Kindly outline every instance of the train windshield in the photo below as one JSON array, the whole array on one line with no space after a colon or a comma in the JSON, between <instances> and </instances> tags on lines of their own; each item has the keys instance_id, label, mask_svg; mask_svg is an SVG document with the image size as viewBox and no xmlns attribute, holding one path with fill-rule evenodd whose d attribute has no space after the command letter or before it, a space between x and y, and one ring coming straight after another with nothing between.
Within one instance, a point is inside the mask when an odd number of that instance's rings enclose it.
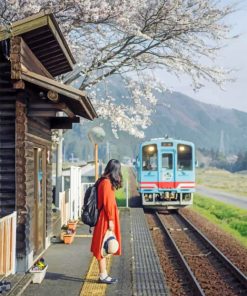
<instances>
[{"instance_id":1,"label":"train windshield","mask_svg":"<svg viewBox=\"0 0 247 296\"><path fill-rule=\"evenodd\" d=\"M156 171L158 166L157 155L157 146L156 144L153 144L149 145L143 146L142 151L142 167L143 171Z\"/></svg>"},{"instance_id":2,"label":"train windshield","mask_svg":"<svg viewBox=\"0 0 247 296\"><path fill-rule=\"evenodd\" d=\"M173 163L172 154L170 153L163 153L162 156L162 168L167 169L173 169Z\"/></svg>"},{"instance_id":3,"label":"train windshield","mask_svg":"<svg viewBox=\"0 0 247 296\"><path fill-rule=\"evenodd\" d=\"M182 144L178 144L177 147L177 169L180 170L192 170L192 147L188 145Z\"/></svg>"}]
</instances>

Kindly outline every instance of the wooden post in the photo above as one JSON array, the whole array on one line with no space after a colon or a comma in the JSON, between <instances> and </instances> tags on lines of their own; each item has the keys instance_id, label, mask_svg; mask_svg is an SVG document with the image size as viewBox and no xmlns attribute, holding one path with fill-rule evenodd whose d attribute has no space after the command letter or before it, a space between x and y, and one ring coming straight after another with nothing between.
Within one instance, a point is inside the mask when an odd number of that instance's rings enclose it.
<instances>
[{"instance_id":1,"label":"wooden post","mask_svg":"<svg viewBox=\"0 0 247 296\"><path fill-rule=\"evenodd\" d=\"M95 181L99 180L98 179L98 144L95 144L94 148L94 152L95 166Z\"/></svg>"},{"instance_id":2,"label":"wooden post","mask_svg":"<svg viewBox=\"0 0 247 296\"><path fill-rule=\"evenodd\" d=\"M62 157L63 139L63 130L59 129L58 132L59 141L58 141L57 145L57 149L56 154L57 152L56 163L56 180L55 197L55 206L58 207L59 207L59 194L62 190L62 167L63 161Z\"/></svg>"}]
</instances>

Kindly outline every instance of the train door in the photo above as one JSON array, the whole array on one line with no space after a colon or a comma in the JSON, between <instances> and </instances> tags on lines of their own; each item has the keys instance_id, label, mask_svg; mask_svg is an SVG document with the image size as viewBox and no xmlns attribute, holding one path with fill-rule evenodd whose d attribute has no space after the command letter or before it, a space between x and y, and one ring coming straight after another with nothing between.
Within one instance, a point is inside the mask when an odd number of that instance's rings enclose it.
<instances>
[{"instance_id":1,"label":"train door","mask_svg":"<svg viewBox=\"0 0 247 296\"><path fill-rule=\"evenodd\" d=\"M141 174L141 180L140 184L142 189L154 189L158 187L158 156L157 145L155 144L149 144L151 145L146 145L142 147L142 158L141 169L142 167Z\"/></svg>"},{"instance_id":2,"label":"train door","mask_svg":"<svg viewBox=\"0 0 247 296\"><path fill-rule=\"evenodd\" d=\"M161 162L160 166L161 168L159 172L159 179L160 187L162 188L173 189L175 185L175 181L174 164L175 158L174 151L172 150L161 149Z\"/></svg>"}]
</instances>

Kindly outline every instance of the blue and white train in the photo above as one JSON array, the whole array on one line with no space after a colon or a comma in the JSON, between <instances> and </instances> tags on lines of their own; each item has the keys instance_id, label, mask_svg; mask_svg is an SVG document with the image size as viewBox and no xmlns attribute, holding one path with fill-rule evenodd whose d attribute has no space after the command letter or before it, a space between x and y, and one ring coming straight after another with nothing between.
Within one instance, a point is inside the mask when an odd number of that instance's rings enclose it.
<instances>
[{"instance_id":1,"label":"blue and white train","mask_svg":"<svg viewBox=\"0 0 247 296\"><path fill-rule=\"evenodd\" d=\"M145 207L175 209L193 204L193 192L195 192L195 148L193 143L191 142L169 138L158 138L145 142L140 145L139 152L136 162L138 189L142 199L142 205Z\"/></svg>"}]
</instances>

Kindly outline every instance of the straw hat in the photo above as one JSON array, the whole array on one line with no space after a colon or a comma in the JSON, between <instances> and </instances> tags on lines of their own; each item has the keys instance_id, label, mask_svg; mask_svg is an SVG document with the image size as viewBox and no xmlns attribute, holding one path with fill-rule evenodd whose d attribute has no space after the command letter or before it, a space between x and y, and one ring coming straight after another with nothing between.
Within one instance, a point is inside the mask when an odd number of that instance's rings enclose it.
<instances>
[{"instance_id":1,"label":"straw hat","mask_svg":"<svg viewBox=\"0 0 247 296\"><path fill-rule=\"evenodd\" d=\"M115 254L118 250L119 248L119 244L117 240L116 239L115 235L112 231L108 230L107 230L103 240L101 254L104 258L105 257L110 254Z\"/></svg>"}]
</instances>

